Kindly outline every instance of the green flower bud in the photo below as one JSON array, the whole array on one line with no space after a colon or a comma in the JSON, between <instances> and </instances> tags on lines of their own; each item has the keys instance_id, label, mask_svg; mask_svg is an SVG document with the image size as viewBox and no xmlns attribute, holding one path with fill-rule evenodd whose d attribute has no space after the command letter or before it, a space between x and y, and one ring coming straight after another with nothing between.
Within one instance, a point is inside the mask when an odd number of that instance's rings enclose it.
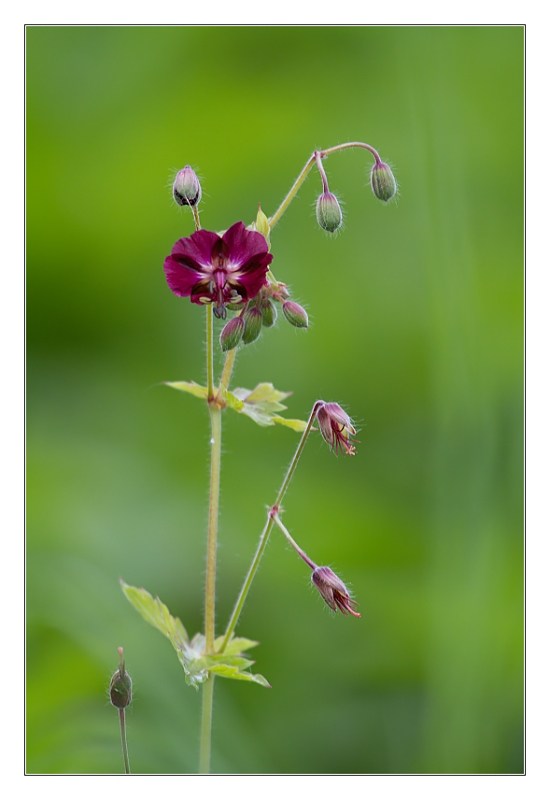
<instances>
[{"instance_id":1,"label":"green flower bud","mask_svg":"<svg viewBox=\"0 0 550 800\"><path fill-rule=\"evenodd\" d=\"M291 325L298 328L308 328L308 316L306 311L298 304L292 301L287 301L282 304L283 314Z\"/></svg>"},{"instance_id":2,"label":"green flower bud","mask_svg":"<svg viewBox=\"0 0 550 800\"><path fill-rule=\"evenodd\" d=\"M192 206L197 205L201 197L201 187L198 179L195 173L188 164L184 169L178 171L175 178L173 186L173 195L176 202L181 206L187 205Z\"/></svg>"},{"instance_id":3,"label":"green flower bud","mask_svg":"<svg viewBox=\"0 0 550 800\"><path fill-rule=\"evenodd\" d=\"M227 323L222 330L220 336L220 343L223 351L228 351L234 349L238 345L242 338L245 327L245 322L241 316L236 316Z\"/></svg>"},{"instance_id":4,"label":"green flower bud","mask_svg":"<svg viewBox=\"0 0 550 800\"><path fill-rule=\"evenodd\" d=\"M258 338L261 332L263 317L262 313L257 306L254 306L246 310L243 315L245 328L242 337L243 344L250 344Z\"/></svg>"},{"instance_id":5,"label":"green flower bud","mask_svg":"<svg viewBox=\"0 0 550 800\"><path fill-rule=\"evenodd\" d=\"M387 202L395 196L397 191L397 185L392 172L389 166L382 162L376 162L372 168L370 177L372 190L375 196L383 202Z\"/></svg>"},{"instance_id":6,"label":"green flower bud","mask_svg":"<svg viewBox=\"0 0 550 800\"><path fill-rule=\"evenodd\" d=\"M277 310L275 306L269 299L261 300L260 306L260 310L262 315L262 322L263 326L268 327L272 327L277 319Z\"/></svg>"},{"instance_id":7,"label":"green flower bud","mask_svg":"<svg viewBox=\"0 0 550 800\"><path fill-rule=\"evenodd\" d=\"M342 214L340 206L336 197L328 191L324 191L319 197L317 201L316 212L317 220L320 227L329 232L333 233L341 227L342 223Z\"/></svg>"},{"instance_id":8,"label":"green flower bud","mask_svg":"<svg viewBox=\"0 0 550 800\"><path fill-rule=\"evenodd\" d=\"M120 709L125 708L131 703L132 697L132 681L130 675L126 672L124 662L122 659L122 648L118 648L121 655L121 663L119 667L113 675L110 682L110 700L112 705Z\"/></svg>"}]
</instances>

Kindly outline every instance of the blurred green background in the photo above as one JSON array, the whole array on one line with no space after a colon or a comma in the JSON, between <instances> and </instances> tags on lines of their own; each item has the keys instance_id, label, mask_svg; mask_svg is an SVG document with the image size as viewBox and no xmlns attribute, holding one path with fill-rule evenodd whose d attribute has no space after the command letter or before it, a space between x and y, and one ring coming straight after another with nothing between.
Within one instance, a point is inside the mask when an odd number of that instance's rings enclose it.
<instances>
[{"instance_id":1,"label":"blurred green background","mask_svg":"<svg viewBox=\"0 0 550 800\"><path fill-rule=\"evenodd\" d=\"M393 165L401 188L399 200L384 207L367 186L371 157L362 149L338 153L325 161L331 188L345 203L345 230L333 239L317 228L313 206L322 184L314 171L271 236L275 272L311 314L307 333L280 322L239 355L234 385L252 387L265 380L292 392L287 416L305 418L316 398L341 402L360 427L358 455L335 458L317 434L311 438L286 499L285 523L314 561L330 565L353 587L363 618L335 617L310 586L309 572L275 530L238 631L258 641L255 670L267 676L273 689L218 679L214 706L213 771L230 773L522 773L523 769L523 27L72 27L27 27L27 324L28 328L27 771L33 773L109 773L122 771L117 712L108 704L107 689L122 644L136 692L127 720L132 771L144 773L195 772L201 696L187 686L169 642L140 618L119 591L118 576L161 597L192 633L202 628L208 464L208 415L198 400L162 387L162 380L205 380L203 312L167 290L161 265L176 239L193 231L191 215L175 207L168 188L171 171L190 163L203 179L202 225L215 231L254 218L258 202L272 214L313 150L352 140L368 141ZM261 430L246 417L225 415L217 619L220 631L226 623L264 520L297 442L297 434L280 426Z\"/></svg>"}]
</instances>

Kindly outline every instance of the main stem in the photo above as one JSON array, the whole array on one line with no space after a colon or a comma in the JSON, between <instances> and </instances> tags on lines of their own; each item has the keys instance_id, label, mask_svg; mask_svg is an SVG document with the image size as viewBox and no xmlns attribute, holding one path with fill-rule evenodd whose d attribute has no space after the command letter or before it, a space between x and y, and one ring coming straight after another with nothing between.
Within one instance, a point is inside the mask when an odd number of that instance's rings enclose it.
<instances>
[{"instance_id":1,"label":"main stem","mask_svg":"<svg viewBox=\"0 0 550 800\"><path fill-rule=\"evenodd\" d=\"M213 309L211 303L207 308L207 396L211 427L211 439L210 480L208 522L205 599L205 650L206 654L214 652L215 630L215 601L217 540L219 507L222 423L220 406L216 402L213 381ZM210 766L212 716L214 677L211 673L203 686L203 698L200 745L199 772L209 774Z\"/></svg>"},{"instance_id":2,"label":"main stem","mask_svg":"<svg viewBox=\"0 0 550 800\"><path fill-rule=\"evenodd\" d=\"M206 579L205 598L205 625L206 653L213 653L215 634L215 598L217 537L219 505L221 453L221 435L222 431L221 416L221 410L215 402L209 402L209 409L211 424L211 455L207 547Z\"/></svg>"}]
</instances>

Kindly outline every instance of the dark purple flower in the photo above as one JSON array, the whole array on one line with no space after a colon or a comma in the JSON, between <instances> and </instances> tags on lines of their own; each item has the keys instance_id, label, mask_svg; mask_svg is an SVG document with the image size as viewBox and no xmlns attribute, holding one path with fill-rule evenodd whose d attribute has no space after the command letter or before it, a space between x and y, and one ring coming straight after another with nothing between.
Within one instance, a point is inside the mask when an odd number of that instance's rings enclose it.
<instances>
[{"instance_id":1,"label":"dark purple flower","mask_svg":"<svg viewBox=\"0 0 550 800\"><path fill-rule=\"evenodd\" d=\"M330 568L325 566L314 568L311 579L314 584L329 607L335 611L338 610L344 615L350 614L359 618L361 615L353 608L358 604L350 596L346 586Z\"/></svg>"},{"instance_id":2,"label":"dark purple flower","mask_svg":"<svg viewBox=\"0 0 550 800\"><path fill-rule=\"evenodd\" d=\"M178 239L172 250L172 254L165 259L164 269L169 287L179 297L190 297L192 303L203 304L211 301L215 304L214 315L224 319L226 315L225 305L244 303L257 295L266 281L265 277L273 257L269 254L266 240L260 233L247 230L242 222L237 222L226 231L222 237L213 232L201 230L186 238Z\"/></svg>"},{"instance_id":3,"label":"dark purple flower","mask_svg":"<svg viewBox=\"0 0 550 800\"><path fill-rule=\"evenodd\" d=\"M336 403L323 403L317 412L317 418L322 436L336 454L341 448L347 455L354 455L356 451L354 446L352 437L357 433L351 422L349 415Z\"/></svg>"}]
</instances>

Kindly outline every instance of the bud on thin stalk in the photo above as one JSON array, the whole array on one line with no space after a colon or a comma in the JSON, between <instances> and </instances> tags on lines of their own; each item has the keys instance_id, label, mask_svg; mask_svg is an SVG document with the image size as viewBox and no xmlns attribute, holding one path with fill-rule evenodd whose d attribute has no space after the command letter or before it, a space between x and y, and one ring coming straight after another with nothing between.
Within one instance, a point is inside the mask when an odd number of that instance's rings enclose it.
<instances>
[{"instance_id":1,"label":"bud on thin stalk","mask_svg":"<svg viewBox=\"0 0 550 800\"><path fill-rule=\"evenodd\" d=\"M119 717L125 774L130 774L129 758L126 735L125 712L126 707L131 703L132 697L132 681L130 676L126 670L123 655L123 648L119 646L118 651L120 659L120 663L119 667L112 676L110 684L110 697L111 703L119 710Z\"/></svg>"},{"instance_id":2,"label":"bud on thin stalk","mask_svg":"<svg viewBox=\"0 0 550 800\"><path fill-rule=\"evenodd\" d=\"M390 167L385 163L378 159L371 169L370 181L373 193L380 201L387 202L395 196L397 191L397 185Z\"/></svg>"},{"instance_id":3,"label":"bud on thin stalk","mask_svg":"<svg viewBox=\"0 0 550 800\"><path fill-rule=\"evenodd\" d=\"M198 204L201 198L202 193L200 184L195 172L188 164L186 167L177 172L173 185L173 195L177 204L181 206L187 205L192 207Z\"/></svg>"},{"instance_id":4,"label":"bud on thin stalk","mask_svg":"<svg viewBox=\"0 0 550 800\"><path fill-rule=\"evenodd\" d=\"M318 198L316 208L316 215L319 226L330 233L336 232L342 226L342 212L338 201L334 194L328 191L324 191Z\"/></svg>"}]
</instances>

